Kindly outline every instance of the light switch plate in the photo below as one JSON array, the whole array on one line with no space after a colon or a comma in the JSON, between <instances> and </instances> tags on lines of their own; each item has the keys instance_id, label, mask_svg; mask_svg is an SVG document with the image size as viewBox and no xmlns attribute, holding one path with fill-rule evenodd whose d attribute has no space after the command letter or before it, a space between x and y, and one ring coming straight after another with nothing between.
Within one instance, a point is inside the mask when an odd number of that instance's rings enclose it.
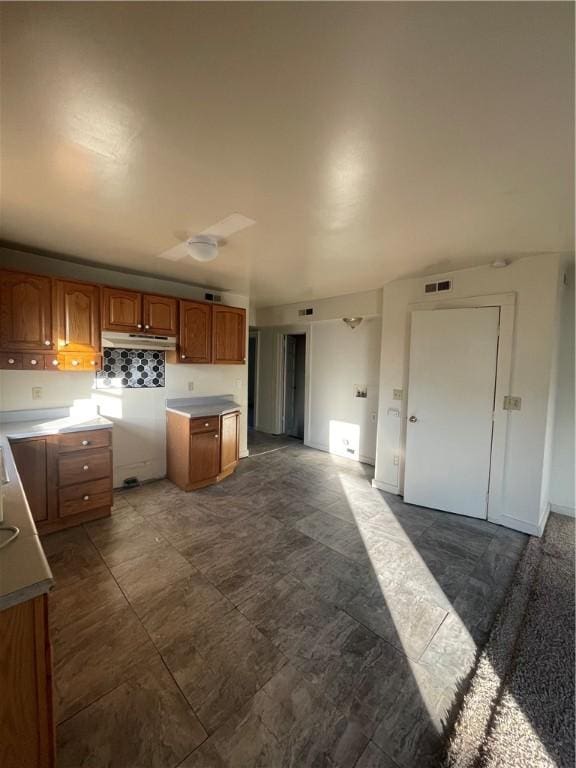
<instances>
[{"instance_id":1,"label":"light switch plate","mask_svg":"<svg viewBox=\"0 0 576 768\"><path fill-rule=\"evenodd\" d=\"M512 410L519 411L521 410L521 405L522 401L521 397L515 396L504 396L503 409L510 411Z\"/></svg>"},{"instance_id":2,"label":"light switch plate","mask_svg":"<svg viewBox=\"0 0 576 768\"><path fill-rule=\"evenodd\" d=\"M396 389L393 389L393 399L396 400L402 400L403 398L403 389L398 388L394 388Z\"/></svg>"},{"instance_id":3,"label":"light switch plate","mask_svg":"<svg viewBox=\"0 0 576 768\"><path fill-rule=\"evenodd\" d=\"M32 399L34 400L38 400L42 398L42 387L32 387Z\"/></svg>"}]
</instances>

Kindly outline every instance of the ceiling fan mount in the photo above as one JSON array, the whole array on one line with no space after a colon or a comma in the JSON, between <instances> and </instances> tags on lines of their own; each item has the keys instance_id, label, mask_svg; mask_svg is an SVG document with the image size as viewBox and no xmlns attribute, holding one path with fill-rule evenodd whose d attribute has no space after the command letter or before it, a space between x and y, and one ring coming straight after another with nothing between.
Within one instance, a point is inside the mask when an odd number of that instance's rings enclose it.
<instances>
[{"instance_id":1,"label":"ceiling fan mount","mask_svg":"<svg viewBox=\"0 0 576 768\"><path fill-rule=\"evenodd\" d=\"M179 261L189 256L200 262L208 262L213 260L218 256L219 248L226 244L230 236L242 230L255 224L255 220L238 213L234 213L199 233L181 238L181 242L177 245L158 255L158 257L171 261Z\"/></svg>"}]
</instances>

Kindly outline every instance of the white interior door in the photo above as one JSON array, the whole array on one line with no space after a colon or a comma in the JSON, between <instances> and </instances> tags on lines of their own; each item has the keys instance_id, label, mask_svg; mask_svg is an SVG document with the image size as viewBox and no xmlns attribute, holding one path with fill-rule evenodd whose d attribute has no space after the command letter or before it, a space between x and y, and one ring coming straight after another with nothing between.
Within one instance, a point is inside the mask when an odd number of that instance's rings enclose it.
<instances>
[{"instance_id":1,"label":"white interior door","mask_svg":"<svg viewBox=\"0 0 576 768\"><path fill-rule=\"evenodd\" d=\"M404 492L404 500L409 503L480 518L487 518L487 495L489 482L498 340L499 307L414 311L412 315Z\"/></svg>"}]
</instances>

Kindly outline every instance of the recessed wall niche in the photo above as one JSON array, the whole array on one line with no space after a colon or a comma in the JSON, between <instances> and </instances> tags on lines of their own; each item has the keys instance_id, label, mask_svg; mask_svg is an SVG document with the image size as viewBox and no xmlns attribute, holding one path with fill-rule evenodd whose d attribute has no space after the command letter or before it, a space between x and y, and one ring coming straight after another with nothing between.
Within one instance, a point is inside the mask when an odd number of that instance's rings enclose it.
<instances>
[{"instance_id":1,"label":"recessed wall niche","mask_svg":"<svg viewBox=\"0 0 576 768\"><path fill-rule=\"evenodd\" d=\"M96 375L96 389L119 388L156 388L165 386L165 353L161 351L142 350L111 348L103 348L103 367Z\"/></svg>"}]
</instances>

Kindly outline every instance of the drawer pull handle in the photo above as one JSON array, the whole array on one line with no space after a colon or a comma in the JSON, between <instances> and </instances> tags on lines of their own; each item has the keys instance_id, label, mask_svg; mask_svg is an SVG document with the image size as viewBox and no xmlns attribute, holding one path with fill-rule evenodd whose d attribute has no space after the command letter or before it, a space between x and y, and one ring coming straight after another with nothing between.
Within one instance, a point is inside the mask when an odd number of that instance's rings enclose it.
<instances>
[{"instance_id":1,"label":"drawer pull handle","mask_svg":"<svg viewBox=\"0 0 576 768\"><path fill-rule=\"evenodd\" d=\"M45 340L44 344L46 345L44 346L51 346L51 341L49 340Z\"/></svg>"},{"instance_id":2,"label":"drawer pull handle","mask_svg":"<svg viewBox=\"0 0 576 768\"><path fill-rule=\"evenodd\" d=\"M15 363L15 359L13 358L9 358L8 361L9 364L12 365Z\"/></svg>"},{"instance_id":3,"label":"drawer pull handle","mask_svg":"<svg viewBox=\"0 0 576 768\"><path fill-rule=\"evenodd\" d=\"M52 363L53 366L57 366L59 365L59 361L57 360L53 360Z\"/></svg>"},{"instance_id":4,"label":"drawer pull handle","mask_svg":"<svg viewBox=\"0 0 576 768\"><path fill-rule=\"evenodd\" d=\"M88 501L90 497L89 495L84 495L83 498L84 501Z\"/></svg>"},{"instance_id":5,"label":"drawer pull handle","mask_svg":"<svg viewBox=\"0 0 576 768\"><path fill-rule=\"evenodd\" d=\"M81 443L84 446L86 446L90 444L88 440L82 440Z\"/></svg>"},{"instance_id":6,"label":"drawer pull handle","mask_svg":"<svg viewBox=\"0 0 576 768\"><path fill-rule=\"evenodd\" d=\"M86 471L89 469L89 464L88 466L87 464L83 466L83 470Z\"/></svg>"},{"instance_id":7,"label":"drawer pull handle","mask_svg":"<svg viewBox=\"0 0 576 768\"><path fill-rule=\"evenodd\" d=\"M30 362L30 364L34 366L35 365L37 365L37 360L35 359L31 359Z\"/></svg>"}]
</instances>

